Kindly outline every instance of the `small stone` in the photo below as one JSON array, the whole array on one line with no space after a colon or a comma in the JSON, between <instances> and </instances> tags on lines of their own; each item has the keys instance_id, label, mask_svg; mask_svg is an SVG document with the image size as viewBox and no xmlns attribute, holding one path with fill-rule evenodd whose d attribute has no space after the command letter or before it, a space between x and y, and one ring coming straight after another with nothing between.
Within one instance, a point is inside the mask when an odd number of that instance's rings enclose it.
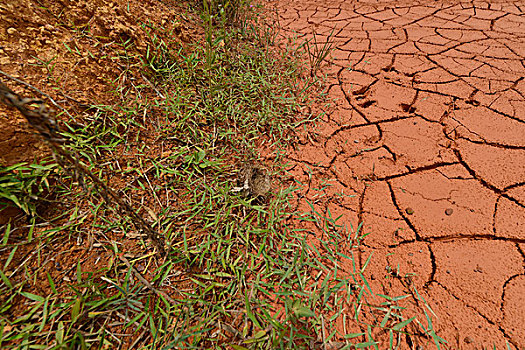
<instances>
[{"instance_id":1,"label":"small stone","mask_svg":"<svg viewBox=\"0 0 525 350\"><path fill-rule=\"evenodd\" d=\"M12 27L11 27L7 29L7 34L12 35L18 31L14 28Z\"/></svg>"},{"instance_id":2,"label":"small stone","mask_svg":"<svg viewBox=\"0 0 525 350\"><path fill-rule=\"evenodd\" d=\"M474 340L470 337L468 336L464 338L464 342L468 344L472 343L473 341Z\"/></svg>"},{"instance_id":3,"label":"small stone","mask_svg":"<svg viewBox=\"0 0 525 350\"><path fill-rule=\"evenodd\" d=\"M406 211L406 214L410 215L414 214L414 210L413 209L409 207L410 208L406 208L405 213Z\"/></svg>"},{"instance_id":4,"label":"small stone","mask_svg":"<svg viewBox=\"0 0 525 350\"><path fill-rule=\"evenodd\" d=\"M359 140L354 140L354 143L357 143L355 144L359 143Z\"/></svg>"},{"instance_id":5,"label":"small stone","mask_svg":"<svg viewBox=\"0 0 525 350\"><path fill-rule=\"evenodd\" d=\"M445 211L445 214L448 216L452 215L453 211L453 209L449 208L448 207Z\"/></svg>"}]
</instances>

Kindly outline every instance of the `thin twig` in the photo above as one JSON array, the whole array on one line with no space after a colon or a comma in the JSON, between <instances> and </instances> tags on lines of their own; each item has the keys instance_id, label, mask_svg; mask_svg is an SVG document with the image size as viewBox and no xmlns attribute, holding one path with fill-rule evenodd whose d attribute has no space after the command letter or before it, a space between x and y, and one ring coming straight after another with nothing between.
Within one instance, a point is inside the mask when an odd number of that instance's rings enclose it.
<instances>
[{"instance_id":1,"label":"thin twig","mask_svg":"<svg viewBox=\"0 0 525 350\"><path fill-rule=\"evenodd\" d=\"M96 176L64 147L66 141L61 134L55 119L52 115L54 111L48 108L43 101L35 99L21 98L0 81L0 101L4 102L7 106L16 108L22 113L28 122L44 139L48 144L52 150L56 160L62 167L72 166L78 174L88 177L98 187L103 198L110 207L116 202L119 210L131 217L133 224L140 230L144 231L157 249L161 254L165 254L165 243L164 238L155 231L132 207ZM39 105L38 110L30 106L34 104ZM20 80L12 78L16 81Z\"/></svg>"},{"instance_id":2,"label":"thin twig","mask_svg":"<svg viewBox=\"0 0 525 350\"><path fill-rule=\"evenodd\" d=\"M130 269L131 269L137 279L145 286L156 294L163 297L173 305L177 304L177 302L172 298L164 292L156 288L140 274L140 272L135 269L131 264L128 259L123 256L123 254L117 254L118 258Z\"/></svg>"},{"instance_id":3,"label":"thin twig","mask_svg":"<svg viewBox=\"0 0 525 350\"><path fill-rule=\"evenodd\" d=\"M166 97L157 89L153 83L149 80L141 73L142 74L140 74L144 81L153 89L154 89L157 94L160 98L165 99Z\"/></svg>"},{"instance_id":4,"label":"thin twig","mask_svg":"<svg viewBox=\"0 0 525 350\"><path fill-rule=\"evenodd\" d=\"M322 334L322 339L323 349L326 350L327 350L326 336L325 331L325 327L324 318L322 314L321 316Z\"/></svg>"},{"instance_id":5,"label":"thin twig","mask_svg":"<svg viewBox=\"0 0 525 350\"><path fill-rule=\"evenodd\" d=\"M51 101L56 107L60 109L65 113L72 119L76 121L74 117L63 107L61 106L57 103L47 94L30 84L14 77L0 70L0 73L7 77L8 78L25 86L37 92Z\"/></svg>"}]
</instances>

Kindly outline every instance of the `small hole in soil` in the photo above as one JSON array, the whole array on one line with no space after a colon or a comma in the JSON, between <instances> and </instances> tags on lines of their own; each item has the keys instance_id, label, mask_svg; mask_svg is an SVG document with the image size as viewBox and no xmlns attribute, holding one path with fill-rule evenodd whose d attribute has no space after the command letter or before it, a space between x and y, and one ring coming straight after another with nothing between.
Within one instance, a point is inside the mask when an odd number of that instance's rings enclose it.
<instances>
[{"instance_id":1,"label":"small hole in soil","mask_svg":"<svg viewBox=\"0 0 525 350\"><path fill-rule=\"evenodd\" d=\"M358 105L364 108L368 108L369 107L375 103L377 102L374 100L368 100L370 101L366 101Z\"/></svg>"},{"instance_id":2,"label":"small hole in soil","mask_svg":"<svg viewBox=\"0 0 525 350\"><path fill-rule=\"evenodd\" d=\"M353 94L356 95L362 95L368 90L368 86L364 86L358 90L353 91Z\"/></svg>"},{"instance_id":3,"label":"small hole in soil","mask_svg":"<svg viewBox=\"0 0 525 350\"><path fill-rule=\"evenodd\" d=\"M404 112L410 113L414 113L416 110L416 108L411 105L403 103L401 103L400 106Z\"/></svg>"}]
</instances>

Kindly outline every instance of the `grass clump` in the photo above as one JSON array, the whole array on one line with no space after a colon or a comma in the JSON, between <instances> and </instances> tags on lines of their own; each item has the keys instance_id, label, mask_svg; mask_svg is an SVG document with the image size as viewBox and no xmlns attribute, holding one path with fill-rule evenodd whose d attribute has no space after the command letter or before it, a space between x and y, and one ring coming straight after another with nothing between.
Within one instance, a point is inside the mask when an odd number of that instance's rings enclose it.
<instances>
[{"instance_id":1,"label":"grass clump","mask_svg":"<svg viewBox=\"0 0 525 350\"><path fill-rule=\"evenodd\" d=\"M30 215L35 215L35 205L39 199L43 198L45 193L50 192L50 185L48 179L51 175L57 166L49 161L45 162L30 164L24 163L20 163L7 167L0 167L0 211L13 204L27 214Z\"/></svg>"}]
</instances>

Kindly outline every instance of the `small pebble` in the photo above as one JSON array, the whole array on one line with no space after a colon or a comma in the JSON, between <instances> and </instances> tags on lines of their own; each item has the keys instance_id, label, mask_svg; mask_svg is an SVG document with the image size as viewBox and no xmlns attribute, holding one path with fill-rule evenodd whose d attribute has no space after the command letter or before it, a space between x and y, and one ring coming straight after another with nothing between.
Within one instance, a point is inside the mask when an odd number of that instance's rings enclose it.
<instances>
[{"instance_id":1,"label":"small pebble","mask_svg":"<svg viewBox=\"0 0 525 350\"><path fill-rule=\"evenodd\" d=\"M405 213L406 211L406 214L410 215L414 214L414 210L413 209L409 207L410 208L406 208Z\"/></svg>"},{"instance_id":2,"label":"small pebble","mask_svg":"<svg viewBox=\"0 0 525 350\"><path fill-rule=\"evenodd\" d=\"M473 341L473 339L471 337L467 336L466 338L465 336L464 342L468 344L472 343Z\"/></svg>"},{"instance_id":3,"label":"small pebble","mask_svg":"<svg viewBox=\"0 0 525 350\"><path fill-rule=\"evenodd\" d=\"M448 216L452 215L453 211L453 209L449 208L448 207L445 211L445 214Z\"/></svg>"},{"instance_id":4,"label":"small pebble","mask_svg":"<svg viewBox=\"0 0 525 350\"><path fill-rule=\"evenodd\" d=\"M15 28L11 27L7 29L7 34L12 35L15 33L16 33L17 30Z\"/></svg>"},{"instance_id":5,"label":"small pebble","mask_svg":"<svg viewBox=\"0 0 525 350\"><path fill-rule=\"evenodd\" d=\"M354 143L357 143L355 144L359 143L359 140L354 140Z\"/></svg>"}]
</instances>

